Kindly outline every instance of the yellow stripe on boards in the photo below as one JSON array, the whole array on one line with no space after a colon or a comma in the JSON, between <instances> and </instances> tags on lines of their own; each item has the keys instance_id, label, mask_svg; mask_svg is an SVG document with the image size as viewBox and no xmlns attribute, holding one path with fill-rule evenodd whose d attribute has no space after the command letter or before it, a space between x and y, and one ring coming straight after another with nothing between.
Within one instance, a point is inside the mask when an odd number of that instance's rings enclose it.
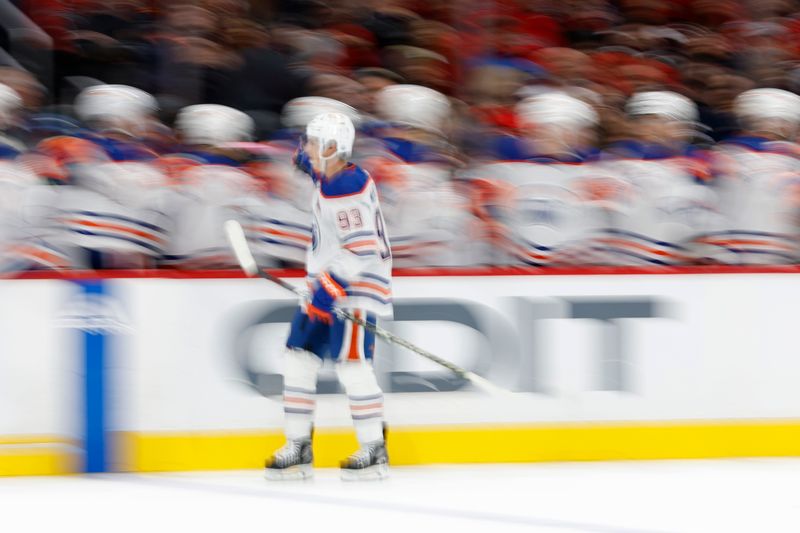
<instances>
[{"instance_id":1,"label":"yellow stripe on boards","mask_svg":"<svg viewBox=\"0 0 800 533\"><path fill-rule=\"evenodd\" d=\"M62 475L75 473L75 462L73 457L68 454L43 450L43 451L8 454L9 453L0 453L0 476L23 476L46 475Z\"/></svg>"},{"instance_id":2,"label":"yellow stripe on boards","mask_svg":"<svg viewBox=\"0 0 800 533\"><path fill-rule=\"evenodd\" d=\"M119 440L124 451L119 469L123 471L165 471L247 469L264 467L266 459L286 441L280 432L199 432L195 433L123 433ZM351 430L315 432L314 446L315 464L322 467L338 466L338 461L353 452L358 445Z\"/></svg>"},{"instance_id":3,"label":"yellow stripe on boards","mask_svg":"<svg viewBox=\"0 0 800 533\"><path fill-rule=\"evenodd\" d=\"M35 438L21 438L19 439L6 439L0 440L0 476L37 476L70 474L76 472L77 466L77 459L75 453L67 450L64 443L52 442L43 442Z\"/></svg>"},{"instance_id":4,"label":"yellow stripe on boards","mask_svg":"<svg viewBox=\"0 0 800 533\"><path fill-rule=\"evenodd\" d=\"M3 446L26 445L24 444L37 445L74 445L75 441L52 435L0 435L0 450Z\"/></svg>"},{"instance_id":5,"label":"yellow stripe on boards","mask_svg":"<svg viewBox=\"0 0 800 533\"><path fill-rule=\"evenodd\" d=\"M480 426L390 427L388 442L391 464L398 465L563 461L577 461L800 456L800 420L763 420L759 421L687 421L665 422ZM120 469L127 471L158 471L246 469L263 467L265 459L285 441L279 432L255 431L219 432L127 433L119 435L123 451ZM318 429L314 440L315 467L333 467L356 449L357 444L352 430Z\"/></svg>"}]
</instances>

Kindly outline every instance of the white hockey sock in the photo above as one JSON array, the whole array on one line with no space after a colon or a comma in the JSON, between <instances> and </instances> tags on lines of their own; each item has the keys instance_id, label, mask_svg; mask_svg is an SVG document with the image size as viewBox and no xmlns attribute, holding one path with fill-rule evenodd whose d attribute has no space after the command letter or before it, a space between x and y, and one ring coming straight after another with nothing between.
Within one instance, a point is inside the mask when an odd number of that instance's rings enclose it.
<instances>
[{"instance_id":1,"label":"white hockey sock","mask_svg":"<svg viewBox=\"0 0 800 533\"><path fill-rule=\"evenodd\" d=\"M365 443L383 440L383 394L379 387L371 363L364 361L340 362L336 368L338 378L345 389L350 403L351 414L359 443Z\"/></svg>"},{"instance_id":2,"label":"white hockey sock","mask_svg":"<svg viewBox=\"0 0 800 533\"><path fill-rule=\"evenodd\" d=\"M315 355L305 351L288 349L285 353L284 370L284 397L285 431L287 438L293 440L310 438L312 429L315 405L317 374L322 364L321 359Z\"/></svg>"}]
</instances>

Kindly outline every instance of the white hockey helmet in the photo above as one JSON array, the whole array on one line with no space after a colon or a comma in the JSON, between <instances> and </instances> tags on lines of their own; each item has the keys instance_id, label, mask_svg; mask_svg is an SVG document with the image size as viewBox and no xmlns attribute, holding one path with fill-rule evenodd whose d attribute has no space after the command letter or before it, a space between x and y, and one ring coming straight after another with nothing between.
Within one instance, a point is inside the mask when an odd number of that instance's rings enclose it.
<instances>
[{"instance_id":1,"label":"white hockey helmet","mask_svg":"<svg viewBox=\"0 0 800 533\"><path fill-rule=\"evenodd\" d=\"M376 94L376 110L382 118L394 124L409 126L437 133L442 133L446 126L451 112L450 102L446 96L435 90L424 86L407 84L388 85Z\"/></svg>"},{"instance_id":2,"label":"white hockey helmet","mask_svg":"<svg viewBox=\"0 0 800 533\"><path fill-rule=\"evenodd\" d=\"M594 109L587 103L562 92L554 91L543 93L528 97L517 104L516 109L516 114L522 126L555 125L572 128L587 128L598 124L598 116Z\"/></svg>"},{"instance_id":3,"label":"white hockey helmet","mask_svg":"<svg viewBox=\"0 0 800 533\"><path fill-rule=\"evenodd\" d=\"M318 156L323 164L328 160L337 157L341 159L346 159L350 157L355 139L355 128L350 118L343 114L334 112L320 114L312 119L306 127L306 137L310 140L315 140L318 144ZM326 158L323 153L335 143L336 151Z\"/></svg>"},{"instance_id":4,"label":"white hockey helmet","mask_svg":"<svg viewBox=\"0 0 800 533\"><path fill-rule=\"evenodd\" d=\"M110 85L105 84L88 87L79 93L74 104L76 113L81 120L92 122L105 123L113 125L120 122L141 121L148 118L157 111L158 106L154 97L146 92L134 87L123 85Z\"/></svg>"},{"instance_id":5,"label":"white hockey helmet","mask_svg":"<svg viewBox=\"0 0 800 533\"><path fill-rule=\"evenodd\" d=\"M252 139L255 129L255 124L252 118L244 112L226 106L214 104L199 104L185 107L180 110L177 116L175 126L185 143L196 145L218 145L230 142L246 141Z\"/></svg>"},{"instance_id":6,"label":"white hockey helmet","mask_svg":"<svg viewBox=\"0 0 800 533\"><path fill-rule=\"evenodd\" d=\"M743 92L734 100L734 113L741 119L747 120L758 119L780 119L800 124L800 96L791 92L774 88L758 88Z\"/></svg>"},{"instance_id":7,"label":"white hockey helmet","mask_svg":"<svg viewBox=\"0 0 800 533\"><path fill-rule=\"evenodd\" d=\"M625 107L627 114L632 116L651 115L659 116L671 120L692 123L698 121L698 110L693 101L683 95L669 91L647 91L634 94L628 100Z\"/></svg>"},{"instance_id":8,"label":"white hockey helmet","mask_svg":"<svg viewBox=\"0 0 800 533\"><path fill-rule=\"evenodd\" d=\"M282 111L281 121L285 127L292 128L305 128L311 121L315 117L324 113L340 113L346 116L355 124L360 123L360 116L357 110L349 105L337 100L325 97L315 96L307 96L293 99L286 104Z\"/></svg>"},{"instance_id":9,"label":"white hockey helmet","mask_svg":"<svg viewBox=\"0 0 800 533\"><path fill-rule=\"evenodd\" d=\"M0 129L3 129L11 125L15 116L22 108L23 103L21 98L17 92L12 88L4 84L0 83Z\"/></svg>"}]
</instances>

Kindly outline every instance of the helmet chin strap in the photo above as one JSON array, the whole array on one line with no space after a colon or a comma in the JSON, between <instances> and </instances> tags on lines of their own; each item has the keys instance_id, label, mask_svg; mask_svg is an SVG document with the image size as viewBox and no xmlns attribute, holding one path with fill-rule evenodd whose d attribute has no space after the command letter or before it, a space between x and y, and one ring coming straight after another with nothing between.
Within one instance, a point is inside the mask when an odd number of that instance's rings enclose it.
<instances>
[{"instance_id":1,"label":"helmet chin strap","mask_svg":"<svg viewBox=\"0 0 800 533\"><path fill-rule=\"evenodd\" d=\"M323 155L324 151L328 149L330 146L326 147L321 145L318 149L318 154L320 165L320 170L321 174L326 175L326 171L328 167L328 161L338 156L338 153L336 152L326 157Z\"/></svg>"}]
</instances>

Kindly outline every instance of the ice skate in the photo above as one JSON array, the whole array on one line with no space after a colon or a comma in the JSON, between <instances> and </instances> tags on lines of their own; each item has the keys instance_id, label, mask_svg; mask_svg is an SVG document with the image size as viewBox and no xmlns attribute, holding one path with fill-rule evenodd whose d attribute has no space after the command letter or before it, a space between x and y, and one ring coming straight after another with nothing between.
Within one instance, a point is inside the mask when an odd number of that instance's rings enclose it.
<instances>
[{"instance_id":1,"label":"ice skate","mask_svg":"<svg viewBox=\"0 0 800 533\"><path fill-rule=\"evenodd\" d=\"M341 462L341 476L343 481L374 480L385 479L388 475L388 457L384 440L370 443L366 443L356 452Z\"/></svg>"},{"instance_id":2,"label":"ice skate","mask_svg":"<svg viewBox=\"0 0 800 533\"><path fill-rule=\"evenodd\" d=\"M265 470L265 477L269 480L279 481L284 480L299 480L308 479L313 476L312 462L313 458L312 448L310 439L303 439L301 440L287 440L287 443L274 454L267 462Z\"/></svg>"}]
</instances>

